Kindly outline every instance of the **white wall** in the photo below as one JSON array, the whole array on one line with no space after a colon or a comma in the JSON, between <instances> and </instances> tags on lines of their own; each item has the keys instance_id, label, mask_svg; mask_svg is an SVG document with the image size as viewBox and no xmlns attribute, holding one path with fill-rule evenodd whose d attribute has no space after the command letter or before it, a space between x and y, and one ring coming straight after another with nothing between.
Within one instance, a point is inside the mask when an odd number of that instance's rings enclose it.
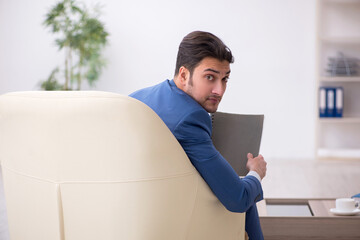
<instances>
[{"instance_id":1,"label":"white wall","mask_svg":"<svg viewBox=\"0 0 360 240\"><path fill-rule=\"evenodd\" d=\"M231 49L235 57L227 92L219 109L221 111L241 113L265 113L265 125L261 151L267 160L276 159L310 159L314 158L315 96L315 1L311 0L193 0L172 1L166 0L128 0L102 0L94 1L86 0L87 4L99 2L103 5L103 19L110 34L110 44L104 53L109 63L95 89L128 94L137 89L157 83L173 76L177 47L184 35L194 30L210 31L222 38ZM62 54L58 53L53 43L53 36L41 24L46 13L57 1L53 0L0 0L0 93L22 90L37 90L39 80L46 79L52 69L63 61Z\"/></svg>"}]
</instances>

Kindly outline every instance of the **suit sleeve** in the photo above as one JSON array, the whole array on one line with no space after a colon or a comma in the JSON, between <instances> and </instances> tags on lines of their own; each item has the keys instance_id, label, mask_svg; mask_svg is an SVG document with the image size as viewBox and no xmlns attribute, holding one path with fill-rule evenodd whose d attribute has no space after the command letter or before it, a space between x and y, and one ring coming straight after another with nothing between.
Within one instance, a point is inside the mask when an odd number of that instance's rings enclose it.
<instances>
[{"instance_id":1,"label":"suit sleeve","mask_svg":"<svg viewBox=\"0 0 360 240\"><path fill-rule=\"evenodd\" d=\"M234 212L245 212L258 201L263 198L263 194L260 182L255 177L250 176L240 179L234 170L216 149L213 145L211 138L211 123L209 115L204 111L195 111L184 117L178 124L174 130L174 134L185 151L192 163L217 197L228 210Z\"/></svg>"}]
</instances>

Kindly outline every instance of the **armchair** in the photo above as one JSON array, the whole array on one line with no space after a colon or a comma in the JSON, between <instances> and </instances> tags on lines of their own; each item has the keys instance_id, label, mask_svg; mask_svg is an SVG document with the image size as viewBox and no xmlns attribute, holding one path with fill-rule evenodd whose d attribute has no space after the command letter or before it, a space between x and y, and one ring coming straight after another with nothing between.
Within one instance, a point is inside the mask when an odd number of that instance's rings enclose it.
<instances>
[{"instance_id":1,"label":"armchair","mask_svg":"<svg viewBox=\"0 0 360 240\"><path fill-rule=\"evenodd\" d=\"M182 148L166 126L156 114L144 104L132 98L113 93L92 91L54 92L34 92L11 92L0 96L0 159L2 167L10 236L10 240L59 240L100 239L113 240L117 239L136 240L215 239L234 240L244 239L245 214L233 213L226 210L211 191L188 159Z\"/></svg>"}]
</instances>

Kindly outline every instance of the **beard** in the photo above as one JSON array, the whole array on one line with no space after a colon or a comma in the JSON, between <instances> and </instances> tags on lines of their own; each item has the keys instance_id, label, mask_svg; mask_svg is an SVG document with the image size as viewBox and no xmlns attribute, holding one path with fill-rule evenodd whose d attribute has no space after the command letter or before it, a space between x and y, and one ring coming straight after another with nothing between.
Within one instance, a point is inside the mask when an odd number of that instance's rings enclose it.
<instances>
[{"instance_id":1,"label":"beard","mask_svg":"<svg viewBox=\"0 0 360 240\"><path fill-rule=\"evenodd\" d=\"M222 98L221 96L213 94L211 94L202 99L198 99L194 96L193 91L193 79L191 74L190 76L188 86L185 91L190 97L191 97L200 105L209 113L215 113Z\"/></svg>"}]
</instances>

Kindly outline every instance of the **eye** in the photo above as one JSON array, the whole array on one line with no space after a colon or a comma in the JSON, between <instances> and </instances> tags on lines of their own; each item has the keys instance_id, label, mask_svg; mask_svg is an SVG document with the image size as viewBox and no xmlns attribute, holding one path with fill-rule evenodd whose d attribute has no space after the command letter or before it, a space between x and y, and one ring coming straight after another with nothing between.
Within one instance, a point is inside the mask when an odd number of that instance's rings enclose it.
<instances>
[{"instance_id":1,"label":"eye","mask_svg":"<svg viewBox=\"0 0 360 240\"><path fill-rule=\"evenodd\" d=\"M210 81L214 80L214 77L211 75L206 75L206 79Z\"/></svg>"},{"instance_id":2,"label":"eye","mask_svg":"<svg viewBox=\"0 0 360 240\"><path fill-rule=\"evenodd\" d=\"M228 75L226 78L225 76L222 80L227 83L229 79Z\"/></svg>"}]
</instances>

